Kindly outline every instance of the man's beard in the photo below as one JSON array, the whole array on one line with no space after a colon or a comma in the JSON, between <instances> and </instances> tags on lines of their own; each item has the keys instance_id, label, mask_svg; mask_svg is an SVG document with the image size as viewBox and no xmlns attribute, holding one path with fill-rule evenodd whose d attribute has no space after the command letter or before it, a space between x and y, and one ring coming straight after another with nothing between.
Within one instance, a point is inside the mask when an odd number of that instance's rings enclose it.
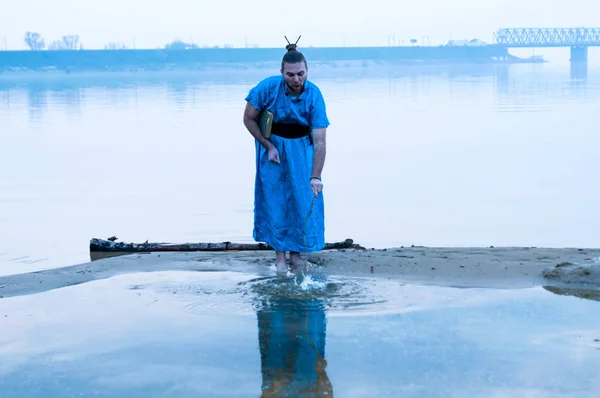
<instances>
[{"instance_id":1,"label":"man's beard","mask_svg":"<svg viewBox=\"0 0 600 398\"><path fill-rule=\"evenodd\" d=\"M289 90L290 91L296 93L300 93L302 92L304 88L304 84L301 84L297 91L294 90L294 89L289 83L285 82L286 85Z\"/></svg>"}]
</instances>

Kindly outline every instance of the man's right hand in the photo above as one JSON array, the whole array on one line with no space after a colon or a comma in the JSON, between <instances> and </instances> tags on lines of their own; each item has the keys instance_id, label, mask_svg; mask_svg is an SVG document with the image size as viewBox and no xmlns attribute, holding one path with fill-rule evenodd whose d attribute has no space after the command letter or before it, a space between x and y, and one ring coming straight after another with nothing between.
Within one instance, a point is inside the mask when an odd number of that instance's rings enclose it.
<instances>
[{"instance_id":1,"label":"man's right hand","mask_svg":"<svg viewBox=\"0 0 600 398\"><path fill-rule=\"evenodd\" d=\"M279 154L278 150L274 147L276 146L271 146L268 150L268 157L269 161L279 164L280 163Z\"/></svg>"}]
</instances>

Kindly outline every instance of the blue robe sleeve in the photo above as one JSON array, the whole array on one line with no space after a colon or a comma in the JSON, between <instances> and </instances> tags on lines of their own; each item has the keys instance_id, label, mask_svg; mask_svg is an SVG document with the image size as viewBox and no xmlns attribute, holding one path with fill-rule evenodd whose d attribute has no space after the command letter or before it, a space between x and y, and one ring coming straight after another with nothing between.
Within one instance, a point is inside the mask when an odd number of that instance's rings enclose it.
<instances>
[{"instance_id":1,"label":"blue robe sleeve","mask_svg":"<svg viewBox=\"0 0 600 398\"><path fill-rule=\"evenodd\" d=\"M261 111L265 108L267 104L268 94L269 90L268 89L268 84L267 80L262 80L264 81L259 82L256 86L251 89L245 99L246 101L259 111Z\"/></svg>"},{"instance_id":2,"label":"blue robe sleeve","mask_svg":"<svg viewBox=\"0 0 600 398\"><path fill-rule=\"evenodd\" d=\"M311 115L310 120L312 129L316 129L325 128L330 125L327 114L325 102L322 94L320 90L316 89L314 97L313 96Z\"/></svg>"}]
</instances>

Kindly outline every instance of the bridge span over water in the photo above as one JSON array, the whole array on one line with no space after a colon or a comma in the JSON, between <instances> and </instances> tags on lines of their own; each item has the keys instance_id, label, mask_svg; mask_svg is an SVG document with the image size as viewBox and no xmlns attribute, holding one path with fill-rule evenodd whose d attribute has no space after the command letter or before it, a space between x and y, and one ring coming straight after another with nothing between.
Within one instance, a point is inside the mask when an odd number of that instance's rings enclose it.
<instances>
[{"instance_id":1,"label":"bridge span over water","mask_svg":"<svg viewBox=\"0 0 600 398\"><path fill-rule=\"evenodd\" d=\"M500 29L494 33L494 42L499 45L509 48L532 48L555 47L571 47L571 62L587 62L588 50L589 47L600 47L600 28L591 28L579 27L577 28L508 28Z\"/></svg>"}]
</instances>

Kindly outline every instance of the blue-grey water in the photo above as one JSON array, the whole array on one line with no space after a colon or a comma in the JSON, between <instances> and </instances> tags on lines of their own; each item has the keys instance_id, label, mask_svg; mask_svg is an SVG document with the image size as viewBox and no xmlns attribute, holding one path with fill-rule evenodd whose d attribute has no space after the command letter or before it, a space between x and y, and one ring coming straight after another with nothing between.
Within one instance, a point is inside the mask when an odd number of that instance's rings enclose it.
<instances>
[{"instance_id":1,"label":"blue-grey water","mask_svg":"<svg viewBox=\"0 0 600 398\"><path fill-rule=\"evenodd\" d=\"M600 393L600 320L596 315L599 302L552 294L541 287L511 290L466 289L405 285L399 282L369 278L332 278L312 272L303 280L224 272L158 272L126 275L32 295L0 299L0 390L2 398L125 397L375 397L549 397L595 397Z\"/></svg>"},{"instance_id":2,"label":"blue-grey water","mask_svg":"<svg viewBox=\"0 0 600 398\"><path fill-rule=\"evenodd\" d=\"M331 123L324 177L326 200L326 240L332 242L349 237L366 246L435 245L595 246L599 240L600 211L597 205L600 170L597 166L599 135L600 68L591 66L585 71L549 64L353 68L314 66L308 76L320 86L326 98ZM0 275L73 264L89 260L88 239L115 235L125 241L252 241L254 164L254 145L241 120L246 92L261 78L278 70L263 69L230 71L127 74L0 75Z\"/></svg>"},{"instance_id":3,"label":"blue-grey water","mask_svg":"<svg viewBox=\"0 0 600 398\"><path fill-rule=\"evenodd\" d=\"M373 278L329 277L316 271L303 281L232 272L158 272L126 275L34 294L0 299L0 397L269 397L280 391L312 389L314 396L363 397L589 397L599 395L600 327L597 301L557 295L541 287L514 290L464 289L411 285ZM436 245L479 246L596 246L599 239L598 180L600 69L592 66L585 70L548 64L538 65L335 68L311 67L310 76L324 92L331 121L324 178L326 199L326 235L329 242L351 237L364 246ZM142 74L0 75L0 276L87 262L89 238L115 235L126 241L252 241L254 146L241 121L246 92L270 70L241 70Z\"/></svg>"}]
</instances>

